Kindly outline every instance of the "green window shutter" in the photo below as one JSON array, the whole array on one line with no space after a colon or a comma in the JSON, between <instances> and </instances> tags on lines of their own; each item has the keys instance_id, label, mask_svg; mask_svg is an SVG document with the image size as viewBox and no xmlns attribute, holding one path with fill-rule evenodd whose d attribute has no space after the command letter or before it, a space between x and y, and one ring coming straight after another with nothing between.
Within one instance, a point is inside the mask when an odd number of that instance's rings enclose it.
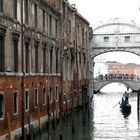
<instances>
[{"instance_id":1,"label":"green window shutter","mask_svg":"<svg viewBox=\"0 0 140 140\"><path fill-rule=\"evenodd\" d=\"M42 29L44 33L45 31L45 11L43 9L43 19L42 24L43 22Z\"/></svg>"},{"instance_id":2,"label":"green window shutter","mask_svg":"<svg viewBox=\"0 0 140 140\"><path fill-rule=\"evenodd\" d=\"M25 24L28 24L28 0L24 0L24 7L25 19Z\"/></svg>"},{"instance_id":3,"label":"green window shutter","mask_svg":"<svg viewBox=\"0 0 140 140\"><path fill-rule=\"evenodd\" d=\"M3 0L0 0L0 12L3 13Z\"/></svg>"},{"instance_id":4,"label":"green window shutter","mask_svg":"<svg viewBox=\"0 0 140 140\"><path fill-rule=\"evenodd\" d=\"M13 0L13 18L16 19L17 19L17 0Z\"/></svg>"},{"instance_id":5,"label":"green window shutter","mask_svg":"<svg viewBox=\"0 0 140 140\"><path fill-rule=\"evenodd\" d=\"M38 20L37 17L37 5L35 3L34 8L34 13L35 25L36 30L38 25L37 20Z\"/></svg>"}]
</instances>

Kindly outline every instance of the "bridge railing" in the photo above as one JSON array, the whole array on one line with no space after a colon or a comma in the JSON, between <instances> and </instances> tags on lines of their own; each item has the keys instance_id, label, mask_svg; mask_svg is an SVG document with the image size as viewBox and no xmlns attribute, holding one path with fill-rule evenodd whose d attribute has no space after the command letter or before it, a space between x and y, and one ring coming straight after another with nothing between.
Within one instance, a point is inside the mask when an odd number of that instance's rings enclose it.
<instances>
[{"instance_id":1,"label":"bridge railing","mask_svg":"<svg viewBox=\"0 0 140 140\"><path fill-rule=\"evenodd\" d=\"M106 76L108 75L102 76L104 75L99 75L98 77L94 78L94 81L98 81L96 82L103 81L107 81L105 80L110 81L111 79L111 81L115 80L113 81L120 81L122 80L131 81L129 80L134 81L139 81L140 83L140 78L139 78L135 76L123 76L119 75L115 76L114 75L110 75Z\"/></svg>"}]
</instances>

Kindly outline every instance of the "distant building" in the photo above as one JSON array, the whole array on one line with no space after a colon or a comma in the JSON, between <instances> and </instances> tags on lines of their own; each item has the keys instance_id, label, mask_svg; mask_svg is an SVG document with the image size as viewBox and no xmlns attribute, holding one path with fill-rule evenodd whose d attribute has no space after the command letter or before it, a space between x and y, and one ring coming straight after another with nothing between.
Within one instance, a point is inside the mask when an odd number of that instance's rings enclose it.
<instances>
[{"instance_id":1,"label":"distant building","mask_svg":"<svg viewBox=\"0 0 140 140\"><path fill-rule=\"evenodd\" d=\"M108 74L117 74L130 75L128 76L133 75L138 75L139 74L140 66L140 65L136 64L130 64L132 63L128 64L124 64L116 62L106 62L106 64L108 67Z\"/></svg>"},{"instance_id":2,"label":"distant building","mask_svg":"<svg viewBox=\"0 0 140 140\"><path fill-rule=\"evenodd\" d=\"M95 63L94 68L94 77L96 77L102 74L103 75L107 74L108 67L107 66L105 62L105 59L103 57L99 56L100 57L96 57L94 60Z\"/></svg>"}]
</instances>

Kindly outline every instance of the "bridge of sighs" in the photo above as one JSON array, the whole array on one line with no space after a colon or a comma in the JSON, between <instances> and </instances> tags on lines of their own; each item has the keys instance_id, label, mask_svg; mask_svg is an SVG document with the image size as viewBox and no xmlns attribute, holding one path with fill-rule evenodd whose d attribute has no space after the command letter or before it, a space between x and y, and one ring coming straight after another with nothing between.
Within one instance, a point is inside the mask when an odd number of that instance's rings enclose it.
<instances>
[{"instance_id":1,"label":"bridge of sighs","mask_svg":"<svg viewBox=\"0 0 140 140\"><path fill-rule=\"evenodd\" d=\"M101 54L109 52L114 52L118 51L125 52L129 52L137 55L140 56L140 27L135 24L134 21L127 22L122 19L116 18L112 19L111 19L106 23L101 23L98 27L94 28L93 33L93 39L91 43L91 48L90 56L91 62L92 62L90 67L94 74L94 61L95 57ZM140 81L133 78L133 79L126 77L122 77L120 80L119 78L107 79L104 76L102 80L98 78L94 79L93 82L93 89L98 90L100 90L100 88L112 82L121 82L125 84L127 86L131 87L132 90L137 90L139 89Z\"/></svg>"}]
</instances>

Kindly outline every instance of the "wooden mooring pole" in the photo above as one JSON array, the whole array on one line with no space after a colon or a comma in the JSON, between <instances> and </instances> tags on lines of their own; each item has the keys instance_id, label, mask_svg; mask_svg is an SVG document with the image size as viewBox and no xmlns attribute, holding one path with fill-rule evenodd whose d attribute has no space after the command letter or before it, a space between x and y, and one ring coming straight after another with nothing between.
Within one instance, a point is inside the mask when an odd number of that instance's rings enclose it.
<instances>
[{"instance_id":1,"label":"wooden mooring pole","mask_svg":"<svg viewBox=\"0 0 140 140\"><path fill-rule=\"evenodd\" d=\"M11 135L11 124L9 114L7 111L6 115L7 121L8 131L7 140L12 140Z\"/></svg>"},{"instance_id":2,"label":"wooden mooring pole","mask_svg":"<svg viewBox=\"0 0 140 140\"><path fill-rule=\"evenodd\" d=\"M82 102L83 112L82 110L83 114L83 125L85 128L85 102L86 98L85 97L86 91L84 87L82 89Z\"/></svg>"},{"instance_id":3,"label":"wooden mooring pole","mask_svg":"<svg viewBox=\"0 0 140 140\"><path fill-rule=\"evenodd\" d=\"M39 131L40 137L41 135L41 127L40 114L40 108L38 104L37 106L37 113L38 119Z\"/></svg>"},{"instance_id":4,"label":"wooden mooring pole","mask_svg":"<svg viewBox=\"0 0 140 140\"><path fill-rule=\"evenodd\" d=\"M137 97L137 112L138 122L139 120L139 112L140 100L140 90L138 90Z\"/></svg>"}]
</instances>

